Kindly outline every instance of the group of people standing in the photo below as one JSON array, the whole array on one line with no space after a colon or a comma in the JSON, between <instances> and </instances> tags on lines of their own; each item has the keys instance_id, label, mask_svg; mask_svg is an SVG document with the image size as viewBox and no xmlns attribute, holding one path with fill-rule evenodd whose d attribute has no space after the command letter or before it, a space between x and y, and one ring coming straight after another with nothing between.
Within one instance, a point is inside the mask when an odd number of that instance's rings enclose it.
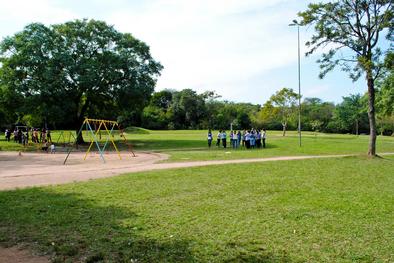
<instances>
[{"instance_id":1,"label":"group of people standing","mask_svg":"<svg viewBox=\"0 0 394 263\"><path fill-rule=\"evenodd\" d=\"M52 142L51 134L50 130L43 128L42 129L32 128L30 130L26 127L22 126L24 127L16 127L12 133L11 130L7 129L5 131L5 135L6 141L11 141L11 135L13 135L13 138L14 142L22 144L25 146L29 144L29 138L31 138L31 142L37 144L41 143L42 145L41 149L44 151L48 151L49 145L50 142L51 146L51 153L54 153L55 146Z\"/></svg>"},{"instance_id":2,"label":"group of people standing","mask_svg":"<svg viewBox=\"0 0 394 263\"><path fill-rule=\"evenodd\" d=\"M266 148L266 137L267 137L265 129L261 130L250 129L252 130L235 131L231 131L229 136L230 140L230 146L234 149L241 147L248 149L261 148ZM227 148L227 134L225 130L220 130L217 135L216 146L218 147L223 146L223 148ZM212 146L213 136L212 132L210 129L208 132L208 145L209 149Z\"/></svg>"}]
</instances>

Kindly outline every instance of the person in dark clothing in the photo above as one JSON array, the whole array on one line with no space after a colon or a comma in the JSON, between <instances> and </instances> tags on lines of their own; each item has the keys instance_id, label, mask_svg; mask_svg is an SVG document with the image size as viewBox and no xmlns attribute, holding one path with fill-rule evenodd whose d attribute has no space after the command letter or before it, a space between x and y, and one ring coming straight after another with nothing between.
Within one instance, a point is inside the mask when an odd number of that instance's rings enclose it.
<instances>
[{"instance_id":1,"label":"person in dark clothing","mask_svg":"<svg viewBox=\"0 0 394 263\"><path fill-rule=\"evenodd\" d=\"M262 140L263 148L266 148L266 142L265 144L266 138L266 129L263 129L263 132L261 138L262 136Z\"/></svg>"},{"instance_id":2,"label":"person in dark clothing","mask_svg":"<svg viewBox=\"0 0 394 263\"><path fill-rule=\"evenodd\" d=\"M7 129L5 133L6 137L6 141L8 141L9 143L11 135L11 131Z\"/></svg>"},{"instance_id":3,"label":"person in dark clothing","mask_svg":"<svg viewBox=\"0 0 394 263\"><path fill-rule=\"evenodd\" d=\"M47 140L44 140L42 147L41 146L42 151L48 152L48 148L49 148Z\"/></svg>"},{"instance_id":4,"label":"person in dark clothing","mask_svg":"<svg viewBox=\"0 0 394 263\"><path fill-rule=\"evenodd\" d=\"M207 138L208 142L208 147L211 148L212 140L213 140L213 136L211 130L209 129Z\"/></svg>"},{"instance_id":5,"label":"person in dark clothing","mask_svg":"<svg viewBox=\"0 0 394 263\"><path fill-rule=\"evenodd\" d=\"M17 132L17 140L21 145L22 143L22 131L19 129Z\"/></svg>"},{"instance_id":6,"label":"person in dark clothing","mask_svg":"<svg viewBox=\"0 0 394 263\"><path fill-rule=\"evenodd\" d=\"M223 130L221 134L222 142L223 147L226 148L227 138L226 132Z\"/></svg>"},{"instance_id":7,"label":"person in dark clothing","mask_svg":"<svg viewBox=\"0 0 394 263\"><path fill-rule=\"evenodd\" d=\"M257 130L256 137L256 145L258 149L260 149L262 145L261 138L261 131L259 130Z\"/></svg>"},{"instance_id":8,"label":"person in dark clothing","mask_svg":"<svg viewBox=\"0 0 394 263\"><path fill-rule=\"evenodd\" d=\"M47 140L48 142L52 143L50 130L48 129L46 134ZM100 140L101 138L101 132L100 134Z\"/></svg>"}]
</instances>

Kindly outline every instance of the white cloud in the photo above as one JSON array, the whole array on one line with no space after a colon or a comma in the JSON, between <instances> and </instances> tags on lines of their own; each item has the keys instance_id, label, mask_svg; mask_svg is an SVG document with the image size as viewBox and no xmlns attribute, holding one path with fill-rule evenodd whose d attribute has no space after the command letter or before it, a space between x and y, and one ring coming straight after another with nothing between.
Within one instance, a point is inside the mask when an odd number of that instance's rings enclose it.
<instances>
[{"instance_id":1,"label":"white cloud","mask_svg":"<svg viewBox=\"0 0 394 263\"><path fill-rule=\"evenodd\" d=\"M69 9L60 8L53 5L53 1L47 0L26 1L20 0L14 0L10 1L1 1L0 18L0 23L7 26L2 26L0 36L4 37L4 36L13 34L16 31L22 30L24 26L30 23L35 22L40 22L48 24L59 23L69 20L74 19L78 17L76 13Z\"/></svg>"},{"instance_id":2,"label":"white cloud","mask_svg":"<svg viewBox=\"0 0 394 263\"><path fill-rule=\"evenodd\" d=\"M260 103L271 94L267 94L258 99L253 94L260 93L262 88L269 90L282 88L280 83L277 87L262 87L265 81L253 81L260 76L267 77L266 72L294 63L297 58L296 28L288 28L288 23L296 17L297 11L302 10L307 2L296 0L203 0L195 1L173 0L154 0L139 2L120 0L109 1L101 0L89 0L81 2L74 0L47 0L27 1L4 1L0 13L0 36L10 35L22 29L26 24L37 21L47 24L58 23L77 18L92 18L105 20L123 32L130 32L150 46L153 56L165 66L158 83L158 89L171 88L176 89L191 88L201 92L207 90L215 90L225 98L237 101L251 101ZM282 78L287 78L285 71ZM243 94L251 94L243 98ZM10 23L10 27L3 26Z\"/></svg>"},{"instance_id":3,"label":"white cloud","mask_svg":"<svg viewBox=\"0 0 394 263\"><path fill-rule=\"evenodd\" d=\"M295 60L296 41L295 34L289 34L288 22L294 18L296 11L284 9L272 9L276 5L286 1L281 0L267 1L259 1L255 0L247 1L202 1L158 0L152 2L145 8L143 13L133 13L128 10L120 10L111 14L108 18L109 22L116 25L121 31L133 32L137 37L146 41L151 46L153 55L163 64L165 68L158 84L159 89L166 88L191 88L199 90L206 89L215 90L222 95L230 94L229 87L235 83L239 84L261 72L285 65Z\"/></svg>"}]
</instances>

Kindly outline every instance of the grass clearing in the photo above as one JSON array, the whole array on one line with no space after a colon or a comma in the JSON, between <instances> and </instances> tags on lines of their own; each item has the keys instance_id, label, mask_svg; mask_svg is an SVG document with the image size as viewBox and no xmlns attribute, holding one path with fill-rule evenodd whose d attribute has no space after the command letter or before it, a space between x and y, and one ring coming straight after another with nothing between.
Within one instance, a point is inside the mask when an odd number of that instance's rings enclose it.
<instances>
[{"instance_id":1,"label":"grass clearing","mask_svg":"<svg viewBox=\"0 0 394 263\"><path fill-rule=\"evenodd\" d=\"M251 158L259 158L281 156L310 155L343 154L365 154L367 151L369 136L365 135L356 136L352 135L326 134L309 132L303 132L302 147L298 147L298 134L293 131L289 131L287 136L283 137L280 131L268 131L267 149L256 150L234 149L229 147L225 149L214 146L208 150L206 139L206 131L197 130L153 131L134 128L130 131L126 131L126 137L132 144L136 150L162 152L170 155L169 162L176 161L218 160ZM394 152L394 137L382 136L378 136L377 143L377 152ZM24 147L14 143L10 143L0 140L0 150L20 150ZM60 135L60 131L53 131L51 136L55 142ZM25 150L34 151L41 151L35 146L30 146ZM128 148L119 141L120 148L124 149Z\"/></svg>"},{"instance_id":2,"label":"grass clearing","mask_svg":"<svg viewBox=\"0 0 394 263\"><path fill-rule=\"evenodd\" d=\"M394 175L394 157L372 159L350 157L341 158L226 165L147 172L67 185L0 192L0 241L5 244L24 242L43 251L55 254L55 260L72 262L81 259L89 261L128 262L132 259L138 262L307 262L392 262L394 258Z\"/></svg>"}]
</instances>

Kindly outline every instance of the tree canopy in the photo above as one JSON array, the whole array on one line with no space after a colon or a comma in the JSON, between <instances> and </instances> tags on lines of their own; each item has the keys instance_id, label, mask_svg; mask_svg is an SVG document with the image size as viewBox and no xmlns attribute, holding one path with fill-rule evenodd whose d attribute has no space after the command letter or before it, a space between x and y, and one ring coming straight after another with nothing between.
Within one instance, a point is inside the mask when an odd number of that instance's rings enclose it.
<instances>
[{"instance_id":1,"label":"tree canopy","mask_svg":"<svg viewBox=\"0 0 394 263\"><path fill-rule=\"evenodd\" d=\"M339 66L343 71L348 72L350 77L355 81L363 74L365 74L368 88L368 111L370 130L370 138L368 154L372 156L376 156L376 129L375 106L375 82L381 73L383 65L382 58L384 53L379 45L379 41L381 34L386 33L386 37L391 43L394 39L393 29L394 27L394 21L393 4L392 0L339 0L308 5L308 10L298 13L302 20L300 25L313 25L315 33L306 44L310 49L307 54L311 54L320 49L325 48L329 51L324 52L319 62L321 70L320 77L324 77L328 72ZM348 56L340 51L346 48L345 52L350 52Z\"/></svg>"},{"instance_id":2,"label":"tree canopy","mask_svg":"<svg viewBox=\"0 0 394 263\"><path fill-rule=\"evenodd\" d=\"M152 58L149 48L145 43L135 38L130 33L120 33L112 27L101 21L91 20L76 20L67 23L48 26L36 23L26 26L23 31L4 39L0 45L0 74L3 99L9 98L13 100L13 107L19 117L32 113L51 123L68 122L68 126L78 127L86 116L105 118L113 118L132 108L141 111L148 101L153 91L162 66Z\"/></svg>"}]
</instances>

